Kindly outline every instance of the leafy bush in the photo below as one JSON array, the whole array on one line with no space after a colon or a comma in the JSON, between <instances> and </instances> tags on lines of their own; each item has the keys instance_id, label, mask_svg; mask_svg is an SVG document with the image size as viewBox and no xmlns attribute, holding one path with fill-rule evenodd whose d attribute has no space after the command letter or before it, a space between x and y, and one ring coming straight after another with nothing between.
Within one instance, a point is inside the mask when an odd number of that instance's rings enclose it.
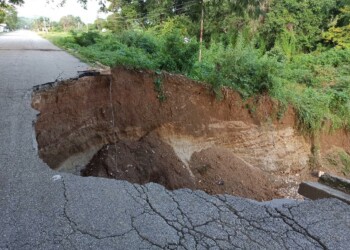
<instances>
[{"instance_id":1,"label":"leafy bush","mask_svg":"<svg viewBox=\"0 0 350 250\"><path fill-rule=\"evenodd\" d=\"M172 33L166 33L161 37L163 45L161 49L160 60L160 68L167 71L181 73L186 73L190 72L197 57L198 53L198 45L196 41L190 40L186 41L185 37L180 34L180 33L176 31Z\"/></svg>"},{"instance_id":2,"label":"leafy bush","mask_svg":"<svg viewBox=\"0 0 350 250\"><path fill-rule=\"evenodd\" d=\"M233 88L239 91L244 98L249 97L255 94L264 93L272 89L275 81L278 81L278 72L281 66L276 59L261 54L260 50L256 49L251 45L244 45L240 39L235 47L229 46L224 48L220 45L215 45L204 52L204 58L203 62L196 65L191 73L194 78L201 80L207 80L216 87L218 80L223 85Z\"/></svg>"},{"instance_id":3,"label":"leafy bush","mask_svg":"<svg viewBox=\"0 0 350 250\"><path fill-rule=\"evenodd\" d=\"M53 33L55 34L49 33L44 36L58 46L66 48L75 48L79 47L71 33L62 32L60 33Z\"/></svg>"},{"instance_id":4,"label":"leafy bush","mask_svg":"<svg viewBox=\"0 0 350 250\"><path fill-rule=\"evenodd\" d=\"M346 81L337 85L333 86L328 90L331 97L330 108L331 112L337 117L334 118L337 118L334 123L334 128L345 128L350 129L350 84L349 86L350 81Z\"/></svg>"},{"instance_id":5,"label":"leafy bush","mask_svg":"<svg viewBox=\"0 0 350 250\"><path fill-rule=\"evenodd\" d=\"M97 50L95 46L85 47L80 48L79 52L86 58L93 62L98 61L104 64L112 67L118 65L122 65L133 68L144 69L156 69L158 65L154 60L151 55L147 54L141 49L129 48L126 46L121 45L118 49L113 51L109 50Z\"/></svg>"},{"instance_id":6,"label":"leafy bush","mask_svg":"<svg viewBox=\"0 0 350 250\"><path fill-rule=\"evenodd\" d=\"M100 36L98 32L93 31L85 32L81 32L77 33L73 31L71 32L74 39L77 44L84 47L90 46L96 43L100 38Z\"/></svg>"},{"instance_id":7,"label":"leafy bush","mask_svg":"<svg viewBox=\"0 0 350 250\"><path fill-rule=\"evenodd\" d=\"M272 88L277 75L277 70L279 69L279 65L276 61L265 56L260 55L258 51L248 46L248 47L231 50L223 57L222 65L225 65L222 69L225 78L229 78L232 82L232 86L237 89L241 92L243 96L247 97L256 94L260 93L261 94L267 92Z\"/></svg>"},{"instance_id":8,"label":"leafy bush","mask_svg":"<svg viewBox=\"0 0 350 250\"><path fill-rule=\"evenodd\" d=\"M306 132L311 133L321 130L323 126L328 120L332 120L331 112L330 112L329 108L331 100L331 96L326 93L319 92L312 88L309 87L301 92L292 96L293 99L291 101L293 105L296 109L298 114L300 128Z\"/></svg>"},{"instance_id":9,"label":"leafy bush","mask_svg":"<svg viewBox=\"0 0 350 250\"><path fill-rule=\"evenodd\" d=\"M332 26L328 29L328 31L323 34L324 39L329 43L330 43L336 46L336 48L345 48L350 49L350 38L349 34L350 30L350 24L349 20L350 12L350 6L348 5L341 8L340 9L340 13L335 19L336 23L333 22Z\"/></svg>"},{"instance_id":10,"label":"leafy bush","mask_svg":"<svg viewBox=\"0 0 350 250\"><path fill-rule=\"evenodd\" d=\"M150 54L155 53L159 50L159 45L154 37L149 34L145 32L137 32L129 30L122 32L117 38L120 43L124 44L129 47L133 47L143 49L145 52Z\"/></svg>"}]
</instances>

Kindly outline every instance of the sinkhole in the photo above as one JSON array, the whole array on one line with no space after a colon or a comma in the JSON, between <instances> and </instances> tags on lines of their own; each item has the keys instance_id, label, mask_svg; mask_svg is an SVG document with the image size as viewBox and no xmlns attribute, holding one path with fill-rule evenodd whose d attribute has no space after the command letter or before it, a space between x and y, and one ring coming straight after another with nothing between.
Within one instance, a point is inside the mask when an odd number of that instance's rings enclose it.
<instances>
[{"instance_id":1,"label":"sinkhole","mask_svg":"<svg viewBox=\"0 0 350 250\"><path fill-rule=\"evenodd\" d=\"M281 137L290 141L291 132L286 128L265 128L257 122L260 117L253 117L244 106L238 94L232 91L226 91L224 101L218 102L208 87L188 79L183 76L163 73L159 74L149 71L138 71L122 68L115 68L109 75L95 74L86 74L78 78L35 86L32 97L32 107L39 112L34 125L40 158L52 169L79 175L119 179L140 184L151 182L158 183L171 190L182 188L199 189L211 194L230 194L260 200L268 200L283 196L279 191L282 184L273 173L294 166L299 166L305 159L302 146L294 139L294 151L289 150L288 154L296 154L297 158L290 158L286 167L277 155L285 154ZM282 149L275 153L276 145Z\"/></svg>"}]
</instances>

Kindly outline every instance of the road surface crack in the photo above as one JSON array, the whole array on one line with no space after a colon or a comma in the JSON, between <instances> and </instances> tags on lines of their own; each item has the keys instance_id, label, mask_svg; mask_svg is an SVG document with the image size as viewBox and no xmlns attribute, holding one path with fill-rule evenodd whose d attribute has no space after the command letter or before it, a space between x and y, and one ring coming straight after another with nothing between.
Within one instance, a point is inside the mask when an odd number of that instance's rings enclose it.
<instances>
[{"instance_id":1,"label":"road surface crack","mask_svg":"<svg viewBox=\"0 0 350 250\"><path fill-rule=\"evenodd\" d=\"M286 221L283 219L284 217L291 221L301 229L302 233L315 241L322 247L322 249L326 250L327 248L327 246L317 237L311 234L307 229L302 226L296 221L294 220L293 215L291 211L291 209L294 207L287 207L288 210L291 215L291 217L290 217L287 215L283 214L283 212L278 209L275 209L277 213L279 213L283 220ZM291 227L293 227L292 225Z\"/></svg>"},{"instance_id":2,"label":"road surface crack","mask_svg":"<svg viewBox=\"0 0 350 250\"><path fill-rule=\"evenodd\" d=\"M113 234L105 236L99 236L85 230L82 230L76 222L69 216L68 211L68 205L69 201L68 196L66 184L64 178L62 178L62 183L63 185L65 202L63 210L64 216L67 220L68 220L69 224L74 232L78 232L84 235L87 235L95 239L100 240L109 239L111 238L122 237L132 232L134 230L132 229L127 231L120 234Z\"/></svg>"}]
</instances>

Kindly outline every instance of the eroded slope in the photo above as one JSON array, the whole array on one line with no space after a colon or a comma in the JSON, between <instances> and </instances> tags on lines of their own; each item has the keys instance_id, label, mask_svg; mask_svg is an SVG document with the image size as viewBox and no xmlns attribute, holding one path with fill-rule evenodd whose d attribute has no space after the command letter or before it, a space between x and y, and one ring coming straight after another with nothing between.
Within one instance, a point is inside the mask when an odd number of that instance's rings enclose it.
<instances>
[{"instance_id":1,"label":"eroded slope","mask_svg":"<svg viewBox=\"0 0 350 250\"><path fill-rule=\"evenodd\" d=\"M148 71L138 71L116 68L111 75L92 76L60 82L53 87L49 85L38 87L33 96L32 106L41 112L35 125L40 156L51 168L79 173L88 164L83 174L123 179L134 182L143 183L150 181L157 181L169 188L177 188L181 186L170 181L178 179L182 181L182 187L201 188L210 193L229 193L262 200L280 196L275 192L281 185L279 176L287 174L287 178L296 173L298 178L302 169L308 172L313 141L299 134L295 128L295 116L291 108L286 112L281 120L277 120L278 105L265 96L249 102L243 102L237 93L224 89L224 100L217 101L208 87L178 75L164 74L159 75ZM336 146L349 150L349 142L345 140L336 141L325 135L320 142L327 141L327 149L331 148L329 141L335 142ZM153 146L147 142L149 134L153 135ZM133 170L135 175L129 176ZM142 181L138 176L145 177Z\"/></svg>"}]
</instances>

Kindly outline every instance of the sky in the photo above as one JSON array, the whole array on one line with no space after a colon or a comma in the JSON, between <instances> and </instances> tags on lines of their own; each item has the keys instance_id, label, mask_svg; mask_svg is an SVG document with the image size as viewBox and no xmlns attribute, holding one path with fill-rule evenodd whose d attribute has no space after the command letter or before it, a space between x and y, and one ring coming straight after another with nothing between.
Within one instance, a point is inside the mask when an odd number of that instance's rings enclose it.
<instances>
[{"instance_id":1,"label":"sky","mask_svg":"<svg viewBox=\"0 0 350 250\"><path fill-rule=\"evenodd\" d=\"M49 17L53 21L59 21L60 17L68 15L79 16L84 23L93 23L97 17L104 18L107 16L103 13L98 13L99 7L98 0L88 0L87 9L86 11L76 0L66 0L65 6L61 7L57 7L57 5L53 3L47 3L47 0L25 0L25 4L21 6L17 6L18 16L21 17L29 17L33 18L42 16Z\"/></svg>"}]
</instances>

